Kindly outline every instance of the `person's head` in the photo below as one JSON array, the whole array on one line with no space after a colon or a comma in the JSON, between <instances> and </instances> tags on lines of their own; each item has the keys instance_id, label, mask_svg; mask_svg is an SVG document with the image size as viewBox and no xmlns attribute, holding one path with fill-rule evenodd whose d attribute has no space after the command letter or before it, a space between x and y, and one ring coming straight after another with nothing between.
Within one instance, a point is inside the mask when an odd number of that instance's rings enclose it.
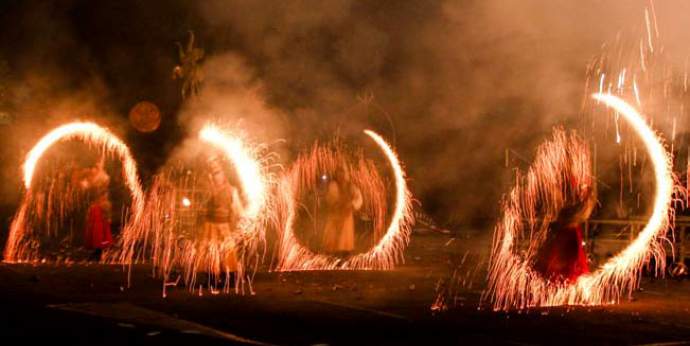
<instances>
[{"instance_id":1,"label":"person's head","mask_svg":"<svg viewBox=\"0 0 690 346\"><path fill-rule=\"evenodd\" d=\"M210 172L211 179L212 185L219 186L227 183L227 179L223 170L220 157L214 154L209 157L207 161Z\"/></svg>"},{"instance_id":2,"label":"person's head","mask_svg":"<svg viewBox=\"0 0 690 346\"><path fill-rule=\"evenodd\" d=\"M336 170L334 176L334 180L339 183L346 183L350 182L350 175L347 169L343 166L339 166Z\"/></svg>"},{"instance_id":3,"label":"person's head","mask_svg":"<svg viewBox=\"0 0 690 346\"><path fill-rule=\"evenodd\" d=\"M227 179L223 171L221 169L220 171L216 171L211 174L212 181L213 185L218 186L219 186L223 185L227 183Z\"/></svg>"},{"instance_id":4,"label":"person's head","mask_svg":"<svg viewBox=\"0 0 690 346\"><path fill-rule=\"evenodd\" d=\"M209 169L212 174L214 174L219 171L223 171L222 170L221 158L216 154L212 154L208 157L207 162L207 164Z\"/></svg>"},{"instance_id":5,"label":"person's head","mask_svg":"<svg viewBox=\"0 0 690 346\"><path fill-rule=\"evenodd\" d=\"M101 191L96 199L96 202L101 205L104 206L109 206L110 202L109 193L106 191Z\"/></svg>"},{"instance_id":6,"label":"person's head","mask_svg":"<svg viewBox=\"0 0 690 346\"><path fill-rule=\"evenodd\" d=\"M578 179L571 176L566 196L569 200L559 214L559 220L563 223L568 224L577 223L581 223L587 220L591 215L596 204L597 196L596 187L591 176L589 176Z\"/></svg>"}]
</instances>

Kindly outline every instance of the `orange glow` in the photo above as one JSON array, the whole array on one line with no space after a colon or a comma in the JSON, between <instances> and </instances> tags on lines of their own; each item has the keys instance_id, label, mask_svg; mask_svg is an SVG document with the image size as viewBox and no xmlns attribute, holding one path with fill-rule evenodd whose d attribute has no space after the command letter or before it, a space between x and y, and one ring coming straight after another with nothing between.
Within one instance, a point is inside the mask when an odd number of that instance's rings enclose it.
<instances>
[{"instance_id":1,"label":"orange glow","mask_svg":"<svg viewBox=\"0 0 690 346\"><path fill-rule=\"evenodd\" d=\"M199 133L199 139L222 152L239 178L239 192L244 196L236 229L230 230L232 236L207 239L202 239L196 234L180 238L177 219L180 205L184 208L192 208L192 197L183 196L180 200L178 193L183 191L180 181L173 179L164 171L157 175L147 198L146 209L141 223L131 226L132 231L124 240L125 245L119 261L133 263L150 258L155 271L164 280L163 293L164 297L168 286L175 286L181 279L189 290L201 290L198 281L198 273L209 273L208 288L212 294L222 291L227 293L233 288L236 293L244 293L246 288L252 293L251 281L265 250L265 230L271 207L269 192L273 177L268 171L267 165L268 159L262 155L263 146L253 146L240 136L208 123ZM221 276L229 277L229 272L222 264L230 255L231 251L237 256L237 277L232 287L230 280L225 280L222 287L215 287ZM171 277L174 270L178 270L181 275L176 278ZM201 233L200 229L194 226L193 233ZM187 188L198 188L193 185Z\"/></svg>"},{"instance_id":2,"label":"orange glow","mask_svg":"<svg viewBox=\"0 0 690 346\"><path fill-rule=\"evenodd\" d=\"M181 202L183 207L185 207L187 208L191 206L191 202L188 197L183 197Z\"/></svg>"},{"instance_id":3,"label":"orange glow","mask_svg":"<svg viewBox=\"0 0 690 346\"><path fill-rule=\"evenodd\" d=\"M334 168L339 160L336 156L315 152L319 160L327 162L318 165L308 158L296 162L291 171L283 178L279 188L279 197L283 202L283 219L281 241L279 251L279 259L276 270L281 271L312 270L361 270L365 269L384 270L392 269L396 264L403 261L403 252L409 241L412 218L410 193L407 188L404 171L398 157L388 143L378 134L369 129L363 132L372 139L383 152L390 165L393 172L395 183L395 203L391 220L382 237L375 246L367 252L355 255L346 259L316 253L300 244L294 233L293 227L296 217L296 207L298 202L300 186L305 181L313 181L311 175L318 174L316 167L323 165ZM375 208L382 208L386 200L382 196L380 201L368 201L376 204ZM382 187L370 186L361 186L362 189L382 189ZM367 184L366 179L362 179L359 184ZM324 175L318 178L324 179Z\"/></svg>"},{"instance_id":4,"label":"orange glow","mask_svg":"<svg viewBox=\"0 0 690 346\"><path fill-rule=\"evenodd\" d=\"M266 179L262 173L262 167L260 161L254 156L254 150L248 148L241 139L225 134L217 126L208 124L200 131L200 138L222 150L226 156L233 164L238 174L242 187L242 189L248 202L245 211L247 217L251 219L257 218L267 203L268 196Z\"/></svg>"},{"instance_id":5,"label":"orange glow","mask_svg":"<svg viewBox=\"0 0 690 346\"><path fill-rule=\"evenodd\" d=\"M127 146L118 138L107 129L90 122L73 122L55 128L43 137L39 141L28 153L23 164L23 178L26 189L26 193L23 202L10 227L10 232L4 254L4 261L12 262L36 260L30 253L27 247L30 240L26 239L27 225L27 211L32 191L31 185L36 166L46 151L57 142L77 139L97 148L101 148L104 152L118 156L122 162L123 174L127 186L130 191L132 199L133 220L138 220L144 208L144 198L137 171L137 166Z\"/></svg>"},{"instance_id":6,"label":"orange glow","mask_svg":"<svg viewBox=\"0 0 690 346\"><path fill-rule=\"evenodd\" d=\"M610 94L596 93L593 98L611 108L626 121L642 141L653 165L656 184L653 212L644 228L633 242L625 249L592 273L580 276L575 282L565 283L549 282L531 269L530 259L515 254L518 238L533 231L538 225L537 217L549 218L549 215L536 215L536 202L544 203L548 212L556 212L563 206L557 199L563 194L557 190L562 185L559 181L565 173L556 169L563 163L562 150L572 150L574 156L582 158L582 164L572 168L579 171L578 176L589 176L589 157L586 147L573 148L572 144L557 138L541 146L534 164L527 173L523 188L518 182L504 202L503 218L496 228L489 277L489 287L482 297L492 301L493 308L497 310L521 309L539 306L578 305L598 305L618 302L625 293L630 294L639 284L641 267L653 257L658 270L665 268L665 254L660 242L664 238L673 214L672 201L675 183L671 168L671 160L660 139L637 111L623 100ZM540 244L539 239L531 239L530 247ZM523 218L527 218L529 229L525 229Z\"/></svg>"}]
</instances>

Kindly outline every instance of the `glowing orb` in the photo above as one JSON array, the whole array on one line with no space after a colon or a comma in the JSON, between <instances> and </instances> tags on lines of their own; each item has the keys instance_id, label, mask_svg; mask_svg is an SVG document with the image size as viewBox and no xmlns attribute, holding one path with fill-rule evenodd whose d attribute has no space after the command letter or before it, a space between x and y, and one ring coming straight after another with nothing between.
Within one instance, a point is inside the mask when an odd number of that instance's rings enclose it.
<instances>
[{"instance_id":1,"label":"glowing orb","mask_svg":"<svg viewBox=\"0 0 690 346\"><path fill-rule=\"evenodd\" d=\"M300 176L299 170L295 169L283 178L279 187L279 194L284 203L282 232L279 251L279 259L275 270L282 271L315 270L384 270L391 269L398 263L403 261L402 252L409 242L410 228L412 222L411 199L405 180L405 175L398 157L388 143L378 134L369 129L363 132L372 139L383 152L389 163L393 172L396 190L395 197L395 203L390 222L383 237L369 251L345 258L316 253L302 245L296 237L293 229L296 217L297 194L295 184L305 177ZM322 180L329 178L323 174Z\"/></svg>"},{"instance_id":2,"label":"glowing orb","mask_svg":"<svg viewBox=\"0 0 690 346\"><path fill-rule=\"evenodd\" d=\"M159 128L161 121L161 116L159 108L153 103L149 101L142 101L135 104L131 109L129 113L129 120L131 125L140 132L147 133L152 132Z\"/></svg>"},{"instance_id":3,"label":"glowing orb","mask_svg":"<svg viewBox=\"0 0 690 346\"><path fill-rule=\"evenodd\" d=\"M191 202L188 197L183 197L181 203L183 207L187 208L191 206Z\"/></svg>"},{"instance_id":4,"label":"glowing orb","mask_svg":"<svg viewBox=\"0 0 690 346\"><path fill-rule=\"evenodd\" d=\"M4 260L9 262L30 260L25 243L26 221L28 206L28 197L32 192L31 184L36 166L46 151L57 142L76 139L80 140L92 146L99 146L107 153L113 153L119 157L122 162L123 174L127 186L130 191L132 199L133 220L137 220L140 217L144 207L144 198L137 171L137 166L127 146L118 138L107 129L90 122L74 122L57 127L43 137L39 141L28 153L22 167L24 184L27 190L22 204L10 227L10 232L4 253Z\"/></svg>"},{"instance_id":5,"label":"glowing orb","mask_svg":"<svg viewBox=\"0 0 690 346\"><path fill-rule=\"evenodd\" d=\"M635 109L621 99L610 94L596 93L593 98L612 108L625 119L642 141L653 165L656 184L653 211L646 225L635 240L622 251L613 257L594 272L583 275L573 282L550 282L532 270L530 263L514 253L516 246L515 242L521 229L523 206L535 201L524 201L525 195L517 185L505 201L503 218L497 227L489 272L489 288L484 292L483 299L491 300L495 310L519 309L540 306L575 305L598 305L618 302L625 293L630 294L639 284L642 266L654 257L657 271L663 271L665 264L665 251L659 240L664 238L674 212L671 204L675 186L670 157L660 139ZM543 191L548 195L550 191Z\"/></svg>"}]
</instances>

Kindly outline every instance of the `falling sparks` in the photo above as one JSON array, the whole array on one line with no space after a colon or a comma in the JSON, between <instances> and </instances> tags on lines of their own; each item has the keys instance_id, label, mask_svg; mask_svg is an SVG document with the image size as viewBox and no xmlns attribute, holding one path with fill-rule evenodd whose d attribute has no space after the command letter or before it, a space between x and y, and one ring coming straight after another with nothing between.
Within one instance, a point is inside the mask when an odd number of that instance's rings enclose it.
<instances>
[{"instance_id":1,"label":"falling sparks","mask_svg":"<svg viewBox=\"0 0 690 346\"><path fill-rule=\"evenodd\" d=\"M4 261L15 262L38 260L38 254L30 248L37 242L33 233L31 223L27 218L34 195L32 184L36 167L47 150L59 141L80 140L91 146L100 147L105 153L117 155L122 162L124 179L132 198L132 206L133 214L131 219L135 222L139 219L144 207L144 198L137 171L137 166L127 146L118 138L107 129L90 122L73 122L55 128L43 137L39 141L28 153L22 167L24 184L26 188L26 192L20 208L12 222L8 239L4 254Z\"/></svg>"},{"instance_id":2,"label":"falling sparks","mask_svg":"<svg viewBox=\"0 0 690 346\"><path fill-rule=\"evenodd\" d=\"M652 35L650 26L651 26L650 22L651 22L648 9L645 9L645 20L647 31L647 39L649 51L653 53L654 51L654 47L652 41Z\"/></svg>"},{"instance_id":3,"label":"falling sparks","mask_svg":"<svg viewBox=\"0 0 690 346\"><path fill-rule=\"evenodd\" d=\"M124 176L130 190L132 191L133 197L138 203L143 203L143 193L138 178L136 164L127 146L118 138L108 130L94 123L88 122L73 122L56 128L43 137L29 152L23 165L23 176L26 189L29 190L32 182L34 172L36 165L47 149L57 142L74 139L78 139L83 141L90 145L102 145L105 151L114 153L121 157L123 161Z\"/></svg>"},{"instance_id":4,"label":"falling sparks","mask_svg":"<svg viewBox=\"0 0 690 346\"><path fill-rule=\"evenodd\" d=\"M180 280L191 290L199 290L199 294L203 294L199 274L206 273L206 285L212 294L233 290L237 293L253 292L252 280L265 251L265 230L268 219L272 213L269 192L273 177L268 171L268 158L264 153L263 146L253 146L241 136L233 134L212 124L208 124L199 132L199 140L222 152L238 177L242 203L236 229L230 229L228 235L202 239L196 223L197 215L190 215L192 224L185 228L185 223L182 219L183 215L199 212L198 204L194 204L194 195L179 195L200 188L202 177L186 171L179 175L173 170L164 171L156 177L147 198L146 209L141 223L132 226L133 230L124 241L124 250L119 261L130 264L150 259L155 271L163 280L163 296L167 291L167 287L176 285ZM237 270L234 283L231 279L231 272L223 264L226 259L234 254L237 262ZM180 276L173 277L174 271L180 271Z\"/></svg>"},{"instance_id":5,"label":"falling sparks","mask_svg":"<svg viewBox=\"0 0 690 346\"><path fill-rule=\"evenodd\" d=\"M300 243L293 230L297 215L297 206L299 197L304 190L312 188L315 176L324 179L319 170L335 171L336 167L344 160L342 154L317 147L312 151L311 155L303 156L294 164L290 172L284 176L279 186L279 193L282 203L282 233L279 248L279 257L276 270L281 271L310 270L384 270L391 269L398 263L403 261L403 251L409 241L412 218L410 193L407 188L404 171L398 157L388 143L379 134L365 129L365 134L371 138L383 152L393 172L395 184L395 200L390 221L381 238L369 251L343 258L316 253ZM378 185L371 185L378 179L371 179L370 175L374 173L361 160L357 169L350 168L354 186L358 185L364 193L373 193L369 199L365 198L365 204L369 203L373 213L380 216L385 209L383 195L375 194L383 189ZM376 224L379 217L374 216L375 228L380 228Z\"/></svg>"},{"instance_id":6,"label":"falling sparks","mask_svg":"<svg viewBox=\"0 0 690 346\"><path fill-rule=\"evenodd\" d=\"M652 162L656 181L653 212L644 228L633 242L593 273L583 275L573 282L558 282L548 281L531 268L536 249L545 237L544 225L562 208L567 197L563 195L564 177L570 174L581 177L589 177L590 169L588 149L576 140L556 134L553 141L545 143L540 147L535 162L528 172L523 187L519 181L504 203L503 217L496 229L489 276L489 287L482 297L492 301L493 308L497 310L521 309L538 306L577 305L597 305L617 302L626 292L630 294L639 285L640 268L653 257L657 272L663 271L665 264L665 253L660 241L664 238L674 213L672 205L675 182L671 169L671 159L661 141L639 113L634 108L618 97L608 94L596 93L593 98L609 107L622 116L641 139ZM531 241L528 252L523 256L516 254L519 240L525 236L526 231ZM538 209L538 204L546 215L537 215ZM527 219L529 229L525 229L523 218ZM538 217L544 217L543 224L538 222ZM569 165L567 157L571 157L573 163Z\"/></svg>"},{"instance_id":7,"label":"falling sparks","mask_svg":"<svg viewBox=\"0 0 690 346\"><path fill-rule=\"evenodd\" d=\"M634 130L640 137L646 148L654 169L656 188L652 215L636 240L614 259L621 263L620 267L630 266L630 263L640 265L645 258L644 254L656 238L664 237L664 233L669 225L669 215L674 213L671 204L674 191L674 178L672 173L671 158L664 148L662 142L635 109L617 96L606 94L594 94L594 98L610 107L623 116ZM664 261L659 259L663 253L659 253L657 266L663 269Z\"/></svg>"},{"instance_id":8,"label":"falling sparks","mask_svg":"<svg viewBox=\"0 0 690 346\"><path fill-rule=\"evenodd\" d=\"M242 189L247 200L246 215L249 219L256 219L267 204L268 192L268 185L264 176L261 162L255 155L255 150L248 148L244 142L238 137L230 136L224 133L216 125L207 125L200 131L200 138L204 141L209 143L221 149L228 158L232 161L237 172L242 185Z\"/></svg>"},{"instance_id":9,"label":"falling sparks","mask_svg":"<svg viewBox=\"0 0 690 346\"><path fill-rule=\"evenodd\" d=\"M598 87L587 82L585 86L585 96L595 92L617 95L628 101L637 108L650 126L667 135L669 150L672 154L673 166L683 171L687 163L684 155L674 155L684 150L690 151L681 129L687 127L688 116L685 104L688 97L687 82L687 58L679 60L669 55L661 40L653 1L649 1L642 14L640 30L635 30L627 40L619 31L615 43L602 45L602 50L587 67L587 80L600 81ZM593 110L597 103L588 97L583 97L582 129L584 134L597 141L603 138L615 137L616 142L620 143L618 165L620 184L616 184L619 188L619 204L616 208L619 216L623 217L646 212L646 201L652 202L650 198L645 198L642 192L646 190L645 164L635 166L636 160L629 160L629 152L639 149L641 142L633 136L626 136L627 126L619 123L619 113L612 117L605 117L606 126L597 126L600 118ZM641 192L643 196L641 204L637 202ZM614 154L615 150L605 152ZM679 64L683 60L685 64Z\"/></svg>"}]
</instances>

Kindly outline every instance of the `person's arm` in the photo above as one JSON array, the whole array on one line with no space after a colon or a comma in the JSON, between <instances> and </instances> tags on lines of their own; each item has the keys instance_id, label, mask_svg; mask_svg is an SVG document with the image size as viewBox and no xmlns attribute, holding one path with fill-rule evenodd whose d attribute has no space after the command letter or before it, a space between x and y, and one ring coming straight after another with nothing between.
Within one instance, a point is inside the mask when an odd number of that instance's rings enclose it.
<instances>
[{"instance_id":1,"label":"person's arm","mask_svg":"<svg viewBox=\"0 0 690 346\"><path fill-rule=\"evenodd\" d=\"M338 183L331 181L330 183L329 181L328 189L326 195L326 201L327 205L332 206L338 204L340 198L340 194L339 187Z\"/></svg>"},{"instance_id":2,"label":"person's arm","mask_svg":"<svg viewBox=\"0 0 690 346\"><path fill-rule=\"evenodd\" d=\"M357 187L353 185L352 188L352 205L355 211L358 211L363 205L363 197L360 189Z\"/></svg>"},{"instance_id":3,"label":"person's arm","mask_svg":"<svg viewBox=\"0 0 690 346\"><path fill-rule=\"evenodd\" d=\"M103 208L104 216L106 220L109 224L112 223L112 205L108 200L106 203L105 201Z\"/></svg>"},{"instance_id":4,"label":"person's arm","mask_svg":"<svg viewBox=\"0 0 690 346\"><path fill-rule=\"evenodd\" d=\"M244 212L244 207L240 198L238 190L232 186L231 190L232 198L232 208L233 214L234 212L236 216L241 216Z\"/></svg>"}]
</instances>

